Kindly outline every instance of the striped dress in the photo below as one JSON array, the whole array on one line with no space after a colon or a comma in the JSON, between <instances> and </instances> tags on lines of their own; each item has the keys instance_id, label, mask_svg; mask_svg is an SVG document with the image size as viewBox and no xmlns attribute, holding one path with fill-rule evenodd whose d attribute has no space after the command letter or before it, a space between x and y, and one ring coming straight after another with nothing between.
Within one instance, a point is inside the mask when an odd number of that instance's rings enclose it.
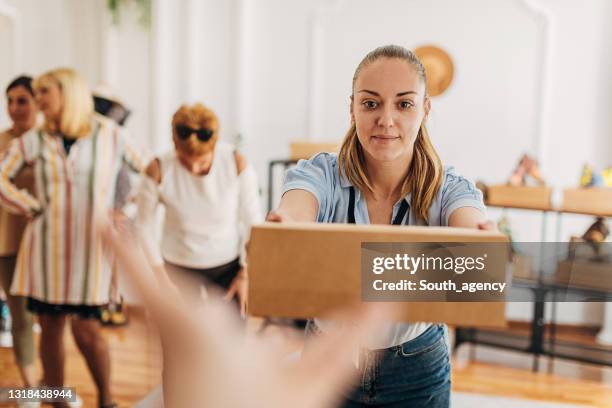
<instances>
[{"instance_id":1,"label":"striped dress","mask_svg":"<svg viewBox=\"0 0 612 408\"><path fill-rule=\"evenodd\" d=\"M123 162L139 173L144 164L126 141L122 131L114 122L96 115L93 120L92 133L77 140L66 155L62 138L37 129L32 130L12 142L0 161L0 204L10 211L35 217L27 225L20 247L15 274L11 290L13 294L31 297L39 301L53 304L98 305L108 303L111 273L111 262L105 256L94 227L96 214L105 212L113 207L117 177ZM35 187L33 197L26 190L18 190L11 181L23 166L31 166L34 173Z\"/></svg>"},{"instance_id":2,"label":"striped dress","mask_svg":"<svg viewBox=\"0 0 612 408\"><path fill-rule=\"evenodd\" d=\"M12 214L8 212L0 205L0 257L5 257L14 256L17 254L22 235L26 225L26 218ZM33 191L33 175L30 169L26 168L17 175L13 180L15 184L21 188L27 188L29 191ZM8 131L0 133L0 158L4 151L15 137ZM11 275L14 271L10 271Z\"/></svg>"}]
</instances>

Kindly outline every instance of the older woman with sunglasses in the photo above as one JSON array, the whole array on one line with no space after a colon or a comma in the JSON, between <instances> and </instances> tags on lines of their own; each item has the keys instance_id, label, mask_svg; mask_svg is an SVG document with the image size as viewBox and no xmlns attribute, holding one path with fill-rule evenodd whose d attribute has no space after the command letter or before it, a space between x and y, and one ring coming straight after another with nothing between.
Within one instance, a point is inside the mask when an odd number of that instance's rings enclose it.
<instances>
[{"instance_id":1,"label":"older woman with sunglasses","mask_svg":"<svg viewBox=\"0 0 612 408\"><path fill-rule=\"evenodd\" d=\"M232 145L218 140L218 120L214 112L200 104L180 107L173 117L172 124L174 150L153 160L149 165L137 200L139 209L137 223L146 250L155 268L159 271L165 269L172 280L184 293L200 294L205 283L212 283L226 290L227 299L238 298L241 314L245 316L246 300L246 274L244 246L247 240L246 234L252 224L263 220L258 192L257 179L254 170ZM157 204L162 204L165 209L161 246L154 240Z\"/></svg>"}]
</instances>

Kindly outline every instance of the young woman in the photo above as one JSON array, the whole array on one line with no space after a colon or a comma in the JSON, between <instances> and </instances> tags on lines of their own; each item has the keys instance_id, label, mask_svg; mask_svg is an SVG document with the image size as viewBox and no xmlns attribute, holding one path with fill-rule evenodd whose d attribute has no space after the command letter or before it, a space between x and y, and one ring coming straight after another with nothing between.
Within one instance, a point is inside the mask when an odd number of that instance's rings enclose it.
<instances>
[{"instance_id":1,"label":"young woman","mask_svg":"<svg viewBox=\"0 0 612 408\"><path fill-rule=\"evenodd\" d=\"M33 322L31 313L27 310L25 297L11 295L10 288L13 278L18 250L26 223L26 218L11 214L0 207L0 283L7 297L7 301L12 319L12 325L11 330L16 361L25 387L32 387L36 385L34 361L34 345L32 327ZM16 139L34 127L38 110L35 103L31 77L21 76L12 81L6 89L8 112L13 124L10 128L0 134L0 158L11 141ZM33 191L33 175L31 169L25 168L17 176L15 182L22 188Z\"/></svg>"},{"instance_id":2,"label":"young woman","mask_svg":"<svg viewBox=\"0 0 612 408\"><path fill-rule=\"evenodd\" d=\"M393 45L378 48L369 53L358 66L353 77L350 110L351 124L338 155L322 153L300 163L287 173L282 198L278 209L267 217L271 221L293 221L442 226L480 228L491 228L485 221L482 195L473 185L450 168L444 168L430 140L425 124L431 105L427 92L424 67L412 51ZM423 322L406 324L389 324L382 342L370 344L360 366L360 385L347 397L345 406L424 407L448 407L450 395L450 368L446 326ZM308 323L307 332L320 334L332 328L325 322L316 319Z\"/></svg>"},{"instance_id":3,"label":"young woman","mask_svg":"<svg viewBox=\"0 0 612 408\"><path fill-rule=\"evenodd\" d=\"M112 208L117 176L122 162L126 162L137 172L143 167L138 157L126 143L118 126L110 120L94 114L92 96L82 78L72 69L55 69L36 79L34 86L37 103L45 118L44 128L31 130L10 143L7 153L0 161L0 203L8 210L24 215L30 219L24 235L18 258L11 293L28 297L28 308L38 314L41 327L40 353L44 372L44 385L60 388L64 383L64 328L68 315L72 315L71 325L76 344L86 360L97 387L99 407L113 407L110 388L110 359L108 347L100 331L100 307L108 302L111 270L94 227L95 216ZM12 179L25 165L33 168L36 189L33 195L13 184Z\"/></svg>"}]
</instances>

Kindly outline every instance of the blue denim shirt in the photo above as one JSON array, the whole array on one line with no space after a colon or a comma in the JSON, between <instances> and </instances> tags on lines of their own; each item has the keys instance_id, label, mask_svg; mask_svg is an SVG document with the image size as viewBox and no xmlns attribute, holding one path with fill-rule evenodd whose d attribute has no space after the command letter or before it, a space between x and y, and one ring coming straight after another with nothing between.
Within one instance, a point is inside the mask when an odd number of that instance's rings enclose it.
<instances>
[{"instance_id":1,"label":"blue denim shirt","mask_svg":"<svg viewBox=\"0 0 612 408\"><path fill-rule=\"evenodd\" d=\"M283 188L283 194L288 191L297 189L309 191L316 197L319 204L317 222L332 223L348 223L348 207L351 183L340 172L336 154L321 153L308 160L300 160L295 168L288 170L286 176ZM471 182L456 173L452 167L446 167L444 171L444 179L441 187L429 209L427 223L409 209L407 217L402 223L408 225L448 226L448 220L453 211L462 207L474 207L485 213L482 194ZM398 345L417 337L429 327L430 323L388 323L386 330L387 334L380 344L373 345L369 348L386 348ZM356 189L355 204L355 223L360 224L370 224L366 201L360 191ZM402 198L394 205L391 219L395 218L403 198L411 204L411 193ZM317 324L324 330L326 325L324 321L317 320Z\"/></svg>"}]
</instances>

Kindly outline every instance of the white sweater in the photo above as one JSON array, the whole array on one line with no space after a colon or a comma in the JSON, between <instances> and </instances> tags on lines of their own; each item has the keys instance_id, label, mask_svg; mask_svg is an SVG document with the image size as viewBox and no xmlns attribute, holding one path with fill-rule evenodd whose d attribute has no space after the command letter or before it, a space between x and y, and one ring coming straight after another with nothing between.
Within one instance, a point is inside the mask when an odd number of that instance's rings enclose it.
<instances>
[{"instance_id":1,"label":"white sweater","mask_svg":"<svg viewBox=\"0 0 612 408\"><path fill-rule=\"evenodd\" d=\"M219 266L229 262L240 256L241 264L245 262L244 244L248 241L248 234L252 225L263 221L256 174L252 166L249 165L238 175L233 145L219 141L216 145L211 169L207 175L194 175L181 164L174 151L160 157L161 183L159 184L145 176L138 197L138 214L136 223L146 251L154 265L160 265L165 260L176 265L194 268L209 268ZM160 248L156 237L156 212L158 203L165 207L165 211Z\"/></svg>"}]
</instances>

